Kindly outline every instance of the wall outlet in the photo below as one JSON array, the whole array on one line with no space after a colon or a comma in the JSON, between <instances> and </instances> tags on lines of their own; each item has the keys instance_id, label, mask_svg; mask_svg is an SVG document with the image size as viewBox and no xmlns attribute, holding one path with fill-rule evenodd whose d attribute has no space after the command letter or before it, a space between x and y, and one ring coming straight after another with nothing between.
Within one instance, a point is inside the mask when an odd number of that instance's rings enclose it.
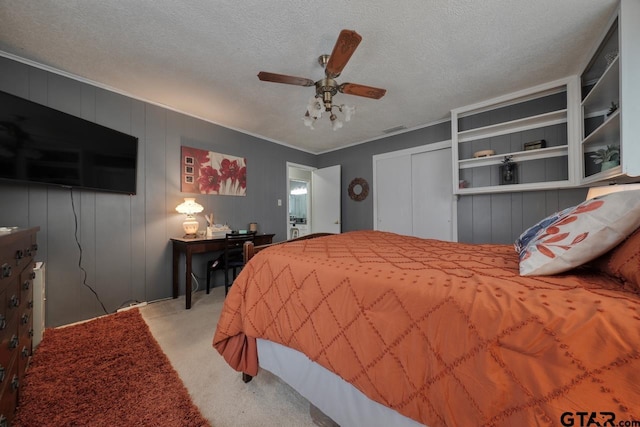
<instances>
[{"instance_id":1,"label":"wall outlet","mask_svg":"<svg viewBox=\"0 0 640 427\"><path fill-rule=\"evenodd\" d=\"M280 199L277 200L277 205L280 206L282 206L282 200Z\"/></svg>"}]
</instances>

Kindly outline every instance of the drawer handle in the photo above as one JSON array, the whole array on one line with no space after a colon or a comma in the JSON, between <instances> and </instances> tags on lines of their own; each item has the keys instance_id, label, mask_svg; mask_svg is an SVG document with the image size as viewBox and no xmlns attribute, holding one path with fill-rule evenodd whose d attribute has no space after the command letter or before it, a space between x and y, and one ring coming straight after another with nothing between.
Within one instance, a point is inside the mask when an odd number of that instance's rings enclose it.
<instances>
[{"instance_id":1,"label":"drawer handle","mask_svg":"<svg viewBox=\"0 0 640 427\"><path fill-rule=\"evenodd\" d=\"M12 295L12 296L10 299L9 306L10 308L14 308L19 307L20 303L19 299L16 295Z\"/></svg>"},{"instance_id":2,"label":"drawer handle","mask_svg":"<svg viewBox=\"0 0 640 427\"><path fill-rule=\"evenodd\" d=\"M35 329L31 328L28 333L28 334L31 339L34 335L34 330Z\"/></svg>"},{"instance_id":3,"label":"drawer handle","mask_svg":"<svg viewBox=\"0 0 640 427\"><path fill-rule=\"evenodd\" d=\"M14 391L18 390L19 386L19 379L17 375L14 375L13 380L12 378L11 386Z\"/></svg>"},{"instance_id":4,"label":"drawer handle","mask_svg":"<svg viewBox=\"0 0 640 427\"><path fill-rule=\"evenodd\" d=\"M0 365L0 383L2 383L4 381L5 377L5 369L4 367Z\"/></svg>"},{"instance_id":5,"label":"drawer handle","mask_svg":"<svg viewBox=\"0 0 640 427\"><path fill-rule=\"evenodd\" d=\"M26 280L23 284L23 290L25 290L25 291L29 290L30 286L30 280Z\"/></svg>"},{"instance_id":6,"label":"drawer handle","mask_svg":"<svg viewBox=\"0 0 640 427\"><path fill-rule=\"evenodd\" d=\"M27 358L28 358L30 354L29 355L29 350L25 347L24 346L21 352L22 357L26 359Z\"/></svg>"},{"instance_id":7,"label":"drawer handle","mask_svg":"<svg viewBox=\"0 0 640 427\"><path fill-rule=\"evenodd\" d=\"M2 278L10 277L12 273L12 269L10 265L5 263L5 264L2 265Z\"/></svg>"},{"instance_id":8,"label":"drawer handle","mask_svg":"<svg viewBox=\"0 0 640 427\"><path fill-rule=\"evenodd\" d=\"M0 414L0 427L8 427L8 421L6 417L4 415Z\"/></svg>"},{"instance_id":9,"label":"drawer handle","mask_svg":"<svg viewBox=\"0 0 640 427\"><path fill-rule=\"evenodd\" d=\"M30 277L31 280L34 280L36 276L36 273L35 272L31 272Z\"/></svg>"},{"instance_id":10,"label":"drawer handle","mask_svg":"<svg viewBox=\"0 0 640 427\"><path fill-rule=\"evenodd\" d=\"M25 325L29 322L29 314L26 313L22 315L21 320L21 322L24 326Z\"/></svg>"},{"instance_id":11,"label":"drawer handle","mask_svg":"<svg viewBox=\"0 0 640 427\"><path fill-rule=\"evenodd\" d=\"M13 335L9 343L9 349L13 350L13 349L17 348L19 341L18 337L15 335Z\"/></svg>"},{"instance_id":12,"label":"drawer handle","mask_svg":"<svg viewBox=\"0 0 640 427\"><path fill-rule=\"evenodd\" d=\"M27 303L27 308L33 308L33 300L32 300Z\"/></svg>"},{"instance_id":13,"label":"drawer handle","mask_svg":"<svg viewBox=\"0 0 640 427\"><path fill-rule=\"evenodd\" d=\"M31 249L32 251L37 252L38 248L38 244L36 243L34 244L32 244Z\"/></svg>"},{"instance_id":14,"label":"drawer handle","mask_svg":"<svg viewBox=\"0 0 640 427\"><path fill-rule=\"evenodd\" d=\"M21 260L24 256L24 251L19 249L19 250L16 251L15 258L17 260Z\"/></svg>"},{"instance_id":15,"label":"drawer handle","mask_svg":"<svg viewBox=\"0 0 640 427\"><path fill-rule=\"evenodd\" d=\"M31 257L32 255L31 248L27 248L25 251L27 257Z\"/></svg>"},{"instance_id":16,"label":"drawer handle","mask_svg":"<svg viewBox=\"0 0 640 427\"><path fill-rule=\"evenodd\" d=\"M0 330L4 330L6 328L7 324L7 322L5 316L2 314L0 314Z\"/></svg>"}]
</instances>

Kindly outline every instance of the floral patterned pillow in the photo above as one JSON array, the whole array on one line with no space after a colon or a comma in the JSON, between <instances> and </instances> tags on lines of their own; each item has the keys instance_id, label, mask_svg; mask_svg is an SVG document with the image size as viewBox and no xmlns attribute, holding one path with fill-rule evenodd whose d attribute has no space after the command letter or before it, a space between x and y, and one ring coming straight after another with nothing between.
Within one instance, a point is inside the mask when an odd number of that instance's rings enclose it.
<instances>
[{"instance_id":1,"label":"floral patterned pillow","mask_svg":"<svg viewBox=\"0 0 640 427\"><path fill-rule=\"evenodd\" d=\"M640 190L633 190L614 193L588 200L580 204L549 216L521 234L514 244L520 258L520 274L524 276L531 275L550 275L564 272L597 258L617 245L640 226Z\"/></svg>"}]
</instances>

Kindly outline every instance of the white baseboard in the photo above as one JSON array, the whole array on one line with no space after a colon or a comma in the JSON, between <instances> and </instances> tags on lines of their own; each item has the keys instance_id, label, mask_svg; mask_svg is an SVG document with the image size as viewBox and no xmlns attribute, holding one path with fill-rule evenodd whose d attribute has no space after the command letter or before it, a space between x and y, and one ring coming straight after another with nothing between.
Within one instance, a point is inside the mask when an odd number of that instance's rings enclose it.
<instances>
[{"instance_id":1,"label":"white baseboard","mask_svg":"<svg viewBox=\"0 0 640 427\"><path fill-rule=\"evenodd\" d=\"M146 306L147 304L147 302L140 302L142 303L133 304L127 307L121 308L116 311L119 312L126 311L128 310L136 308L140 308Z\"/></svg>"}]
</instances>

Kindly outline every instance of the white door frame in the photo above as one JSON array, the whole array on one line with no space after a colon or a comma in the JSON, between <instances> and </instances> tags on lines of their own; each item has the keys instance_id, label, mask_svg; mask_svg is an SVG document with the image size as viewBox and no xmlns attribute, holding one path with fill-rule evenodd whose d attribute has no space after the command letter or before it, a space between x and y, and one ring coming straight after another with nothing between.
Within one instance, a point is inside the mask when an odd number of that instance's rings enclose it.
<instances>
[{"instance_id":1,"label":"white door frame","mask_svg":"<svg viewBox=\"0 0 640 427\"><path fill-rule=\"evenodd\" d=\"M376 162L379 160L405 156L443 149L452 148L452 140L446 140L438 142L391 152L374 155L372 158L373 166L373 218L374 230L377 229L378 220L377 203L376 199L377 195L377 185ZM458 241L457 205L457 197L453 198L453 191L452 194L452 241Z\"/></svg>"},{"instance_id":2,"label":"white door frame","mask_svg":"<svg viewBox=\"0 0 640 427\"><path fill-rule=\"evenodd\" d=\"M299 169L308 171L312 171L318 169L315 167L290 162L286 161L286 202L285 206L286 212L286 224L285 231L286 237L285 241L289 239L289 230L291 227L289 220L289 205L290 183L289 168L291 167ZM313 220L310 205L307 214L307 223L309 227L309 231L311 226ZM311 183L309 183L309 187L311 187ZM312 187L309 191L313 191Z\"/></svg>"}]
</instances>

